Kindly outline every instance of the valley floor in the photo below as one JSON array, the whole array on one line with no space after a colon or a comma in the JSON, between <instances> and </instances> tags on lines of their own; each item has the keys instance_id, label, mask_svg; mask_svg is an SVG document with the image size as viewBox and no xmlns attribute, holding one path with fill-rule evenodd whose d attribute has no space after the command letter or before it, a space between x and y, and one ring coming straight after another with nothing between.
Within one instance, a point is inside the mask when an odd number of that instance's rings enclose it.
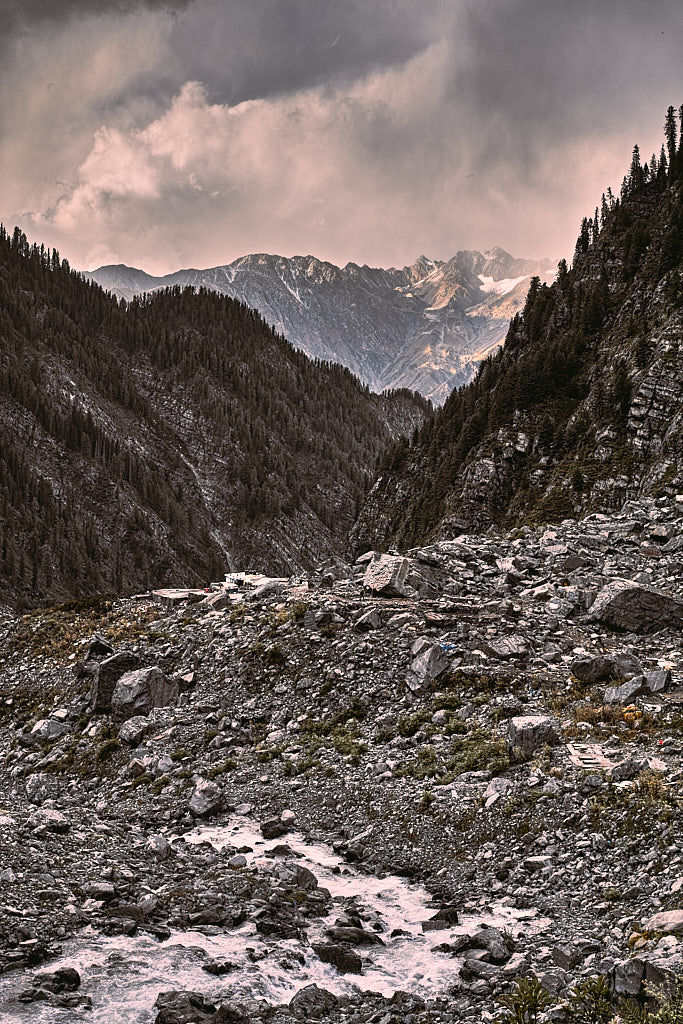
<instances>
[{"instance_id":1,"label":"valley floor","mask_svg":"<svg viewBox=\"0 0 683 1024\"><path fill-rule=\"evenodd\" d=\"M304 580L233 580L227 591L77 604L0 620L0 1016L2 1020L203 1021L297 1020L442 1022L496 1020L501 1012L497 999L532 971L550 994L549 1020L573 1019L563 1009L576 982L603 974L613 998L642 995L644 984L683 973L683 639L683 503L669 498L631 503L617 514L502 536L461 537L407 553L327 565Z\"/></svg>"}]
</instances>

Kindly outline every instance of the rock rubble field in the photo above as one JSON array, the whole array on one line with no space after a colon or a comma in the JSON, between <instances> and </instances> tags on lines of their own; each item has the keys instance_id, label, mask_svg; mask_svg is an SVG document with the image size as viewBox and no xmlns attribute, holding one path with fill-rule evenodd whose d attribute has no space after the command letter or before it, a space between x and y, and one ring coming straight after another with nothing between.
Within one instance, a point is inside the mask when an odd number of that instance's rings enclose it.
<instances>
[{"instance_id":1,"label":"rock rubble field","mask_svg":"<svg viewBox=\"0 0 683 1024\"><path fill-rule=\"evenodd\" d=\"M169 591L110 602L100 598L0 619L0 1018L4 1021L155 1021L159 1024L260 1021L449 1022L501 1020L501 1000L522 978L535 976L547 995L541 1020L572 1021L571 992L589 979L603 979L607 1000L636 999L683 972L683 497L632 501L618 512L503 534L467 535L406 552L366 552L352 564L332 561L305 577L275 579L234 573L208 593Z\"/></svg>"}]
</instances>

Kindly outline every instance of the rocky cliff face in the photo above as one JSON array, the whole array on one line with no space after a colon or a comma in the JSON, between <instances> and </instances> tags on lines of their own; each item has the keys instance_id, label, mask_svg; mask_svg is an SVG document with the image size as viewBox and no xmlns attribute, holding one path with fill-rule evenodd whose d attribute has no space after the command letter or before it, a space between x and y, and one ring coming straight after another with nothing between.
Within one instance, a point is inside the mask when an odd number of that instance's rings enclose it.
<instances>
[{"instance_id":1,"label":"rocky cliff face","mask_svg":"<svg viewBox=\"0 0 683 1024\"><path fill-rule=\"evenodd\" d=\"M486 252L462 251L448 261L434 261L422 256L411 266L400 269L373 268L350 263L341 268L310 256L289 258L263 254L249 255L225 266L204 270L183 270L159 279L127 266L107 266L85 275L126 300L139 294L174 285L209 288L239 299L260 312L268 323L309 356L346 365L375 391L393 388L416 390L440 405L453 388L470 380L482 358L503 342L511 316L522 307L531 275L539 274L550 280L554 274L548 261L520 260L498 248Z\"/></svg>"},{"instance_id":2,"label":"rocky cliff face","mask_svg":"<svg viewBox=\"0 0 683 1024\"><path fill-rule=\"evenodd\" d=\"M450 398L411 446L398 447L386 461L353 532L358 548L390 542L413 543L427 536L452 536L466 528L524 521L557 521L589 510L615 508L629 498L650 494L670 494L683 487L683 189L679 158L673 166L627 179L620 201L605 202L597 224L584 220L572 268L561 265L557 281L550 286L533 281L522 313L513 319L503 350L483 364L472 384Z\"/></svg>"}]
</instances>

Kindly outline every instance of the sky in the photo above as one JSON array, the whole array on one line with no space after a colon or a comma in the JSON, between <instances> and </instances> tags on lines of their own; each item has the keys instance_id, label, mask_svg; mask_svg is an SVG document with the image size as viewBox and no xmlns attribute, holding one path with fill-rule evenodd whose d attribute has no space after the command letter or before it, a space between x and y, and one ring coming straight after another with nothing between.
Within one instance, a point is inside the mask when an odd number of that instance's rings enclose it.
<instances>
[{"instance_id":1,"label":"sky","mask_svg":"<svg viewBox=\"0 0 683 1024\"><path fill-rule=\"evenodd\" d=\"M0 218L8 227L18 223L31 239L56 247L78 270L122 262L160 275L180 268L217 266L250 252L314 255L334 262L403 267L421 254L445 260L461 249L502 247L523 258L571 257L582 216L591 214L608 184L617 192L636 141L646 157L660 148L665 109L683 103L682 64L683 4L676 0L185 0L0 0Z\"/></svg>"}]
</instances>

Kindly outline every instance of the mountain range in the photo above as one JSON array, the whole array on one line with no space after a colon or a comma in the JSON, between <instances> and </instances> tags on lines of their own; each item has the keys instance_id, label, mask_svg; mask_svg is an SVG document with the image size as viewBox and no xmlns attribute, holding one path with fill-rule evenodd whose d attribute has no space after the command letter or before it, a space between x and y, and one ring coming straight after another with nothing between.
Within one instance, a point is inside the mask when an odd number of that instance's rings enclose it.
<instances>
[{"instance_id":1,"label":"mountain range","mask_svg":"<svg viewBox=\"0 0 683 1024\"><path fill-rule=\"evenodd\" d=\"M453 388L471 380L480 361L503 342L512 316L521 308L533 274L551 282L555 272L549 260L536 261L517 259L498 247L483 253L472 250L461 251L448 261L431 260L422 255L412 266L384 269L349 263L342 268L309 256L247 255L229 264L205 270L181 270L160 278L124 265L104 266L84 276L124 299L176 285L210 289L239 300L259 311L265 320L308 356L345 365L375 391L408 387L441 405Z\"/></svg>"}]
</instances>

